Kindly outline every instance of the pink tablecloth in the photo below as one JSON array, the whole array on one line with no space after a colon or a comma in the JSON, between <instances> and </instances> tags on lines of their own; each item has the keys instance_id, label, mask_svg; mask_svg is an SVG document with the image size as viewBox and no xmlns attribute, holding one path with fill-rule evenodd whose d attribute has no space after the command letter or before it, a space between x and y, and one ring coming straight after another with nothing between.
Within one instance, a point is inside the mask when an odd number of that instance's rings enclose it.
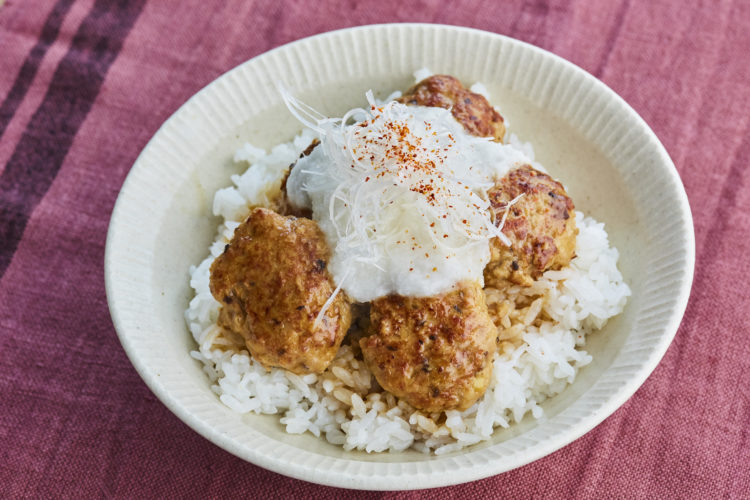
<instances>
[{"instance_id":1,"label":"pink tablecloth","mask_svg":"<svg viewBox=\"0 0 750 500\"><path fill-rule=\"evenodd\" d=\"M584 67L619 93L646 119L671 153L684 182L695 217L697 264L693 291L682 326L661 364L634 397L592 432L546 458L506 474L451 488L407 493L356 493L355 497L644 497L740 497L750 495L750 319L750 129L750 2L742 1L623 0L608 2L554 0L490 2L395 1L391 0L342 2L178 0L8 0L0 9L0 448L0 497L105 497L262 496L284 498L331 497L352 493L286 478L237 459L190 430L153 397L121 350L109 317L103 285L103 258L106 229L116 195L136 156L157 128L184 100L220 74L247 59L286 42L331 29L371 23L414 21L458 24L505 34L536 44Z\"/></svg>"}]
</instances>

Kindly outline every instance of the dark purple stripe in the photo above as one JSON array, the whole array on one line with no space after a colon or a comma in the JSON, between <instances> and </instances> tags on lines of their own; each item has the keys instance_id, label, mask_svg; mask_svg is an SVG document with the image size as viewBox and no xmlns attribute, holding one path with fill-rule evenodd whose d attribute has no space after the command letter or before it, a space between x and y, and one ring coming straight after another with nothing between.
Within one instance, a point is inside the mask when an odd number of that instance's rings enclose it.
<instances>
[{"instance_id":1,"label":"dark purple stripe","mask_svg":"<svg viewBox=\"0 0 750 500\"><path fill-rule=\"evenodd\" d=\"M58 0L46 20L38 40L27 56L8 94L0 106L0 138L3 135L10 121L26 94L38 70L41 61L52 43L56 40L62 23L74 0Z\"/></svg>"},{"instance_id":2,"label":"dark purple stripe","mask_svg":"<svg viewBox=\"0 0 750 500\"><path fill-rule=\"evenodd\" d=\"M544 29L545 19L549 12L550 8L548 0L534 0L532 1L525 1L519 10L518 16L514 20L510 28L509 35L513 37L538 46L549 49L546 38L547 30Z\"/></svg>"},{"instance_id":3,"label":"dark purple stripe","mask_svg":"<svg viewBox=\"0 0 750 500\"><path fill-rule=\"evenodd\" d=\"M57 67L43 101L31 119L0 178L0 277L4 274L21 239L31 213L50 187L58 172L80 127L97 96L109 68L121 49L123 42L145 4L145 0L97 0L78 30L68 51Z\"/></svg>"},{"instance_id":4,"label":"dark purple stripe","mask_svg":"<svg viewBox=\"0 0 750 500\"><path fill-rule=\"evenodd\" d=\"M630 5L630 0L623 0L614 20L614 25L609 34L605 42L605 49L599 64L593 73L597 78L601 78L608 63L618 37L624 24L625 16Z\"/></svg>"}]
</instances>

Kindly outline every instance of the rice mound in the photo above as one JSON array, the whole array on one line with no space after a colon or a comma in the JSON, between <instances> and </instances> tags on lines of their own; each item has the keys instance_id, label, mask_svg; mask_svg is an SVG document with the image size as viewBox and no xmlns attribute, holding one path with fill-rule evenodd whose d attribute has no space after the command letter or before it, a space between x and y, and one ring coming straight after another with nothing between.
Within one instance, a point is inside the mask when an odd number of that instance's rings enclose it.
<instances>
[{"instance_id":1,"label":"rice mound","mask_svg":"<svg viewBox=\"0 0 750 500\"><path fill-rule=\"evenodd\" d=\"M329 368L322 375L297 375L282 369L267 370L255 362L235 336L228 335L216 325L220 305L209 292L210 267L253 206L271 206L280 189L283 174L315 137L307 130L288 143L276 146L268 153L247 143L237 152L234 160L252 165L244 174L232 176L233 186L216 191L213 213L224 218L208 257L190 269L190 285L196 292L184 316L199 349L189 354L202 363L212 388L224 405L240 413L281 414L280 422L291 435L309 432L347 450L363 450L369 452L400 451L410 448L427 453L446 454L490 438L496 426L508 427L530 413L535 418L543 417L542 401L557 394L574 381L578 370L591 362L592 357L583 350L586 335L603 327L608 319L622 312L630 292L617 267L618 251L610 246L604 225L576 211L578 231L576 257L566 269L547 272L529 288L515 286L502 290L485 287L486 302L500 333L501 345L495 356L492 379L485 395L468 410L425 414L380 388L360 357L356 334L348 336ZM534 167L533 149L511 134L507 142L523 152Z\"/></svg>"}]
</instances>

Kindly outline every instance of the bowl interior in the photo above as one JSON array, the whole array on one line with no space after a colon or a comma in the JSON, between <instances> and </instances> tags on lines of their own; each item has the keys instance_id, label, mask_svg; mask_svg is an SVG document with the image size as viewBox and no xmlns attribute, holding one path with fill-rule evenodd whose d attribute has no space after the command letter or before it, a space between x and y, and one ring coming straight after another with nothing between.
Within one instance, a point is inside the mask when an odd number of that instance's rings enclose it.
<instances>
[{"instance_id":1,"label":"bowl interior","mask_svg":"<svg viewBox=\"0 0 750 500\"><path fill-rule=\"evenodd\" d=\"M620 98L585 72L539 49L496 35L452 27L417 25L387 25L330 33L292 44L245 63L202 90L166 122L136 162L118 200L108 237L106 263L107 291L114 322L125 349L143 378L166 405L201 434L233 453L255 463L295 477L338 486L383 489L427 487L465 481L507 470L542 456L570 442L601 421L632 394L653 369L674 335L685 305L692 276L692 226L685 196L673 165L651 131ZM199 363L187 354L196 347L185 325L183 314L191 297L187 268L203 260L220 220L210 215L214 191L231 183L230 176L244 168L231 160L235 150L245 141L266 148L291 139L302 128L287 111L274 87L281 80L301 99L331 117L363 104L365 91L371 89L381 98L396 90L405 90L413 83L412 72L425 65L435 72L455 75L465 83L483 82L508 123L509 131L534 145L536 159L565 184L578 209L604 223L612 243L620 252L619 266L633 293L624 312L588 338L585 349L593 355L593 362L580 371L574 384L543 404L545 418L537 421L528 416L521 424L497 430L491 440L448 456L434 457L415 452L372 454L349 452L309 435L288 435L275 416L240 416L222 405L212 391ZM461 57L465 50L481 50L488 55L480 60ZM375 64L362 65L361 53Z\"/></svg>"}]
</instances>

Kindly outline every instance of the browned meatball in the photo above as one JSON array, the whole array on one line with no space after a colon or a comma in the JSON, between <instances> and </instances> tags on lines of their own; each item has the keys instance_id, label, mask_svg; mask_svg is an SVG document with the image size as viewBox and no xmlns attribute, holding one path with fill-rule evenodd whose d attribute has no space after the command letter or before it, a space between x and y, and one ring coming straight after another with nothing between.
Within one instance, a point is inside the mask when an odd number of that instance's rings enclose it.
<instances>
[{"instance_id":1,"label":"browned meatball","mask_svg":"<svg viewBox=\"0 0 750 500\"><path fill-rule=\"evenodd\" d=\"M502 232L510 239L511 247L507 246L497 238L491 241L491 259L484 271L485 285L501 288L509 281L518 285L528 286L545 271L565 267L575 255L576 236L578 232L575 224L574 205L562 185L546 174L539 172L527 164L512 171L496 183L488 193L494 220L499 223L510 201L522 194L521 198L509 208Z\"/></svg>"},{"instance_id":2,"label":"browned meatball","mask_svg":"<svg viewBox=\"0 0 750 500\"><path fill-rule=\"evenodd\" d=\"M455 119L464 126L468 133L482 137L493 137L496 142L502 142L505 131L504 121L502 117L489 103L484 97L468 90L454 77L446 75L433 75L418 83L396 101L407 104L450 109Z\"/></svg>"},{"instance_id":3,"label":"browned meatball","mask_svg":"<svg viewBox=\"0 0 750 500\"><path fill-rule=\"evenodd\" d=\"M488 313L481 287L476 282L463 282L456 291L434 297L418 298L390 296L373 301L371 308L371 336L361 339L360 344L365 362L383 388L421 410L435 412L452 409L465 410L486 392L491 377L493 356L496 350L497 330Z\"/></svg>"},{"instance_id":4,"label":"browned meatball","mask_svg":"<svg viewBox=\"0 0 750 500\"><path fill-rule=\"evenodd\" d=\"M293 215L299 217L312 218L312 211L308 209L297 209L289 203L286 185L290 174L296 163L294 163L288 167L282 179L279 195L272 201L272 206L273 210L283 215ZM313 139L309 146L301 153L300 158L311 155L312 151L321 143L318 139Z\"/></svg>"},{"instance_id":5,"label":"browned meatball","mask_svg":"<svg viewBox=\"0 0 750 500\"><path fill-rule=\"evenodd\" d=\"M210 288L214 297L222 303L218 322L220 326L244 337L247 348L255 359L266 367L281 367L298 374L324 371L336 354L351 322L351 306L343 291L338 294L319 322L314 321L335 287L326 267L330 253L322 232L313 220L282 216L268 209L256 208L236 230L230 243L211 266Z\"/></svg>"}]
</instances>

